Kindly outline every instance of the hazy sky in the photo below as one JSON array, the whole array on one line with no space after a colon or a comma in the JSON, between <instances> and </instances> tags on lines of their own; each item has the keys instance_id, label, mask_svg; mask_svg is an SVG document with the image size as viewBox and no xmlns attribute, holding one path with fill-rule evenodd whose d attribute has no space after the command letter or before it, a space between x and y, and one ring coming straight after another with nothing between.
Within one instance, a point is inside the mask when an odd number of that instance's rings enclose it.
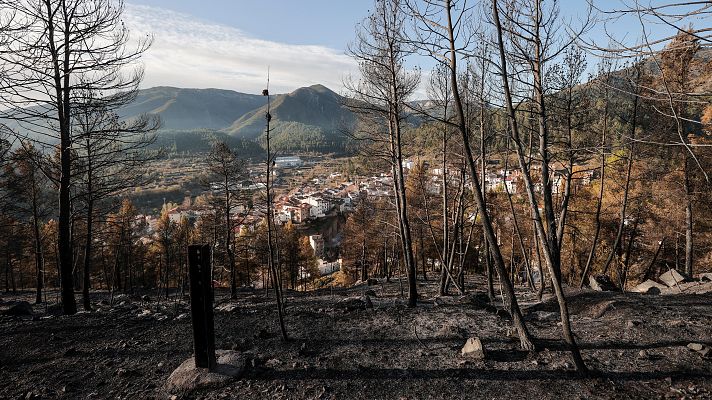
<instances>
[{"instance_id":1,"label":"hazy sky","mask_svg":"<svg viewBox=\"0 0 712 400\"><path fill-rule=\"evenodd\" d=\"M258 93L264 88L268 66L270 66L272 93L287 92L303 86L319 83L341 92L344 77L355 70L355 64L344 52L349 42L353 41L355 25L367 15L373 1L367 0L128 0L125 12L125 21L134 36L149 34L154 35L154 43L142 59L146 73L142 87L169 86L203 88L211 87ZM631 20L607 24L607 32L619 38L637 38L640 26ZM586 9L586 0L559 0L562 15L575 19ZM600 26L586 35L602 44L606 42L606 32ZM595 0L597 6L608 9L620 5L619 0Z\"/></svg>"}]
</instances>

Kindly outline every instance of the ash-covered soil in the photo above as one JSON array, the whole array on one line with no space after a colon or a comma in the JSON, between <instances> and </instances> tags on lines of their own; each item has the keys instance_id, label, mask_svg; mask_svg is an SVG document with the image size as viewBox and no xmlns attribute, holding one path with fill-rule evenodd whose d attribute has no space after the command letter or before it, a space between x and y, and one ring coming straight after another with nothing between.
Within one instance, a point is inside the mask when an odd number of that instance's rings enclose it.
<instances>
[{"instance_id":1,"label":"ash-covered soil","mask_svg":"<svg viewBox=\"0 0 712 400\"><path fill-rule=\"evenodd\" d=\"M216 348L243 351L249 362L243 377L224 387L179 395L175 398L218 399L442 399L502 398L571 399L614 398L712 398L712 359L687 347L690 342L712 347L712 294L684 294L655 295L569 290L573 328L592 376L578 377L561 339L557 303L549 296L541 303L523 287L517 289L529 327L537 339L538 353L521 352L507 316L482 301L482 281L468 282L471 295L435 297L435 282L418 282L422 300L415 309L406 308L397 280L372 286L307 294L285 291L287 328L291 340L281 341L273 297L261 291L241 291L238 301L230 301L227 291L216 292ZM71 316L53 315L54 306L34 305L34 317L0 316L0 399L165 399L164 384L171 372L192 354L191 327L187 303L118 295L111 306L106 293L96 293L95 311ZM459 352L468 337L481 338L487 357L482 361ZM1 294L0 312L20 298L33 299L30 293L22 295ZM377 295L370 298L374 308L365 308L362 298L369 288Z\"/></svg>"}]
</instances>

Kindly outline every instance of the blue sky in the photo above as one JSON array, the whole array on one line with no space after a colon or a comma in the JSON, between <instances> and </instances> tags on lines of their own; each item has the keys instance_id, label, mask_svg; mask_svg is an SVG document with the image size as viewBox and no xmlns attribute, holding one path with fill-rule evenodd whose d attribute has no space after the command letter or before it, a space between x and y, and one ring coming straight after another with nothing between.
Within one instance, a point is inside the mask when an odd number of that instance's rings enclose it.
<instances>
[{"instance_id":1,"label":"blue sky","mask_svg":"<svg viewBox=\"0 0 712 400\"><path fill-rule=\"evenodd\" d=\"M124 20L134 36L152 34L155 42L142 59L146 74L142 87L165 86L229 89L258 94L264 86L267 66L270 66L272 92L287 92L303 86L319 83L341 92L344 77L356 72L355 63L343 53L353 39L355 25L367 16L373 0L127 0ZM640 26L636 21L629 19L608 23L604 31L602 23L587 36L603 45L607 43L606 32L620 39L635 40L639 35ZM575 20L586 8L586 0L559 0L562 15ZM610 9L630 0L595 0L599 8ZM595 60L589 59L589 66L594 66Z\"/></svg>"}]
</instances>

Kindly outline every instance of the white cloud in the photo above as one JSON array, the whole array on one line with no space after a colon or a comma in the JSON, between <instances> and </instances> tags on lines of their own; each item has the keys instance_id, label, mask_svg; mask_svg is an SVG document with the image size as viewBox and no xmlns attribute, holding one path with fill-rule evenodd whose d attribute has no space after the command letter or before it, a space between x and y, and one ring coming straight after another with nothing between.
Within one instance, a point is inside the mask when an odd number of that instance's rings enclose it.
<instances>
[{"instance_id":1,"label":"white cloud","mask_svg":"<svg viewBox=\"0 0 712 400\"><path fill-rule=\"evenodd\" d=\"M141 87L164 86L231 89L242 92L260 93L266 84L267 67L270 66L271 92L276 93L289 92L299 87L320 83L341 93L343 77L356 70L355 62L338 50L316 45L293 45L257 39L235 28L197 20L193 16L159 8L140 5L126 4L124 19L134 39L150 33L154 38L153 46L140 59L145 68L145 77Z\"/></svg>"}]
</instances>

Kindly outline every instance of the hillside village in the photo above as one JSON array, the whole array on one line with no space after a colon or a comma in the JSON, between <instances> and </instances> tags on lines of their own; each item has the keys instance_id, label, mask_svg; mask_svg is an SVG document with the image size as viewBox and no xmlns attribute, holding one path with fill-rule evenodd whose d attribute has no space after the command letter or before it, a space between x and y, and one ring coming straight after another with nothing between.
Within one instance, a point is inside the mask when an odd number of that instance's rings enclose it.
<instances>
[{"instance_id":1,"label":"hillside village","mask_svg":"<svg viewBox=\"0 0 712 400\"><path fill-rule=\"evenodd\" d=\"M291 223L305 232L320 220L347 216L357 206L361 196L389 199L393 197L393 177L389 170L376 175L346 177L340 172L321 168L319 174L312 173L321 163L320 158L308 157L304 159L296 155L276 157L273 175L276 179L273 218L277 224ZM343 261L338 255L339 244L343 239L342 232L314 232L308 235L309 242L318 260L321 274L327 275L343 269ZM484 181L488 192L507 192L511 195L521 194L523 184L520 169L511 167L505 170L502 160L489 160ZM192 202L188 196L183 203L163 210L172 222L176 224L185 219L194 224L202 216L210 215L213 211L209 205ZM249 208L239 205L234 211L235 235L251 234L265 218L264 208L259 206ZM434 163L409 160L404 161L403 166L407 176L418 164L425 170L428 177L426 189L430 195L441 195L443 169ZM264 190L265 185L261 181L265 167L257 163L249 168L249 177L239 185L241 190L258 197ZM585 165L576 165L572 178L572 190L591 185L595 179L597 170L593 167ZM139 239L144 243L149 243L153 240L160 215L152 214L141 214L136 217L139 224L145 222L146 229ZM198 175L202 169L199 162L193 162L181 171L162 176L164 184L176 182L180 174L185 178ZM565 184L565 168L552 168L552 192L556 195L563 193ZM461 178L458 165L448 165L448 173L453 185ZM210 189L198 196L206 194L220 195L216 185L211 185ZM332 159L326 164L329 168L342 161ZM170 163L175 166L181 165L181 161L177 160ZM325 248L332 249L327 259ZM542 191L541 183L536 183L537 190ZM466 177L466 187L472 187Z\"/></svg>"}]
</instances>

